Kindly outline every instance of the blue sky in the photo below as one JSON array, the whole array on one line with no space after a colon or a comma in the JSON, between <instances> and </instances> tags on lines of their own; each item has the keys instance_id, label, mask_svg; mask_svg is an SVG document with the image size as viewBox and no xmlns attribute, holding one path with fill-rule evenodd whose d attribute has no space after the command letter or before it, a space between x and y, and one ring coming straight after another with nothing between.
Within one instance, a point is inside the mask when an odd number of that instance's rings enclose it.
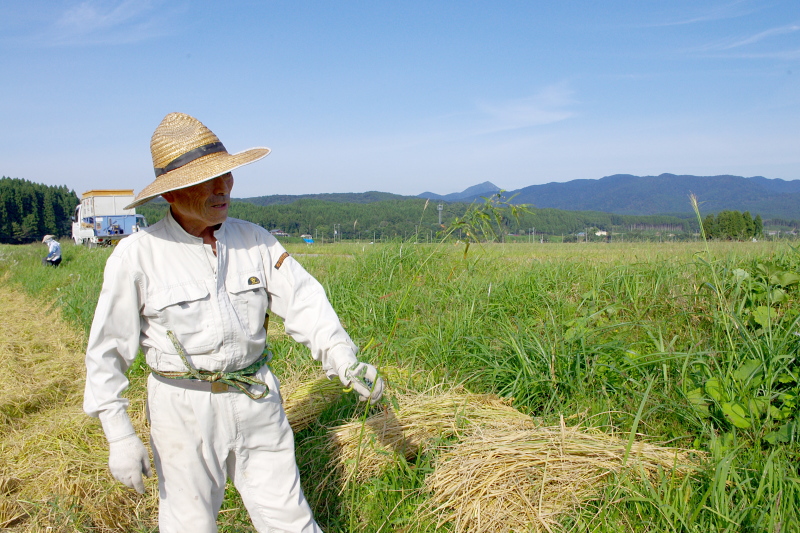
<instances>
[{"instance_id":1,"label":"blue sky","mask_svg":"<svg viewBox=\"0 0 800 533\"><path fill-rule=\"evenodd\" d=\"M410 195L430 191L446 195L487 180L508 191L540 183L599 178L616 173L766 176L787 180L800 179L800 4L797 0L473 1L289 1L93 0L0 0L0 175L69 187L79 194L92 188L142 188L154 179L148 139L165 114L176 110L194 115L216 133L231 153L266 145L274 151L265 159L236 171L233 196L379 191Z\"/></svg>"}]
</instances>

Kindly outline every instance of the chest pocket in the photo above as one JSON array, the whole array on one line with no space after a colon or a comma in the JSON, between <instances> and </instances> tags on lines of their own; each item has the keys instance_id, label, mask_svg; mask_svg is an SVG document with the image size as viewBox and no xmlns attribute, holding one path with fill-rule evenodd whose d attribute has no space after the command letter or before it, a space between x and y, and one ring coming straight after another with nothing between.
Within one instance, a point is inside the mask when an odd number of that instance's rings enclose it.
<instances>
[{"instance_id":1,"label":"chest pocket","mask_svg":"<svg viewBox=\"0 0 800 533\"><path fill-rule=\"evenodd\" d=\"M188 354L194 355L206 352L214 348L217 343L213 317L213 310L208 289L203 284L187 284L174 286L155 291L149 296L149 305L155 314L154 318L166 329L173 331Z\"/></svg>"},{"instance_id":2,"label":"chest pocket","mask_svg":"<svg viewBox=\"0 0 800 533\"><path fill-rule=\"evenodd\" d=\"M268 299L263 271L259 270L236 273L226 280L226 285L233 306L245 331L251 336L257 335L263 327L268 304Z\"/></svg>"}]
</instances>

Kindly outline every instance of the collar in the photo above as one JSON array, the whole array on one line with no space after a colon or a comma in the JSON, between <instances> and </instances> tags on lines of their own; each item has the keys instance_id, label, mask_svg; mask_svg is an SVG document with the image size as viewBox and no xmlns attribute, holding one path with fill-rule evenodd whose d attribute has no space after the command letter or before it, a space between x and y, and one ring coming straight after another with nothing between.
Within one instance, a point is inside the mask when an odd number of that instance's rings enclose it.
<instances>
[{"instance_id":1,"label":"collar","mask_svg":"<svg viewBox=\"0 0 800 533\"><path fill-rule=\"evenodd\" d=\"M203 239L190 234L184 230L182 226L172 216L171 210L170 208L164 218L166 227L170 235L178 242L190 244L203 244ZM222 238L226 224L224 221L218 229L214 231L214 235L219 242Z\"/></svg>"}]
</instances>

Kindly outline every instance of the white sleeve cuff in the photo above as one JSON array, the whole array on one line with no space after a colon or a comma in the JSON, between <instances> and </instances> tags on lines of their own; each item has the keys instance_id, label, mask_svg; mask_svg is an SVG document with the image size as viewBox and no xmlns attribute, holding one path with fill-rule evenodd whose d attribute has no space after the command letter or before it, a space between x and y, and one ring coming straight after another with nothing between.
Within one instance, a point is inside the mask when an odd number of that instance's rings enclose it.
<instances>
[{"instance_id":1,"label":"white sleeve cuff","mask_svg":"<svg viewBox=\"0 0 800 533\"><path fill-rule=\"evenodd\" d=\"M121 411L111 416L104 416L104 412L101 412L99 417L106 437L109 443L115 442L136 434L129 417L126 411Z\"/></svg>"},{"instance_id":2,"label":"white sleeve cuff","mask_svg":"<svg viewBox=\"0 0 800 533\"><path fill-rule=\"evenodd\" d=\"M340 369L349 367L358 362L354 348L344 344L339 344L329 349L327 356L326 374L329 379L341 376Z\"/></svg>"}]
</instances>

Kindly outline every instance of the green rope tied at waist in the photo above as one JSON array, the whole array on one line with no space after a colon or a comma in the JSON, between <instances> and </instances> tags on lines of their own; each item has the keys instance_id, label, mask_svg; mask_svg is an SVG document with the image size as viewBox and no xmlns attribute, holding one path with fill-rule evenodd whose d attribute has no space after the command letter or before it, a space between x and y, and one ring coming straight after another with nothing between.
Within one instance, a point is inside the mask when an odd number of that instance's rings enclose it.
<instances>
[{"instance_id":1,"label":"green rope tied at waist","mask_svg":"<svg viewBox=\"0 0 800 533\"><path fill-rule=\"evenodd\" d=\"M252 376L265 364L269 361L269 353L266 349L259 359L244 369L230 372L199 370L191 366L181 345L174 333L168 329L167 335L187 368L187 372L177 371L160 371L150 368L151 372L165 378L174 379L194 379L207 382L224 384L235 387L252 399L256 400L265 397L269 392L269 388L266 383ZM264 387L264 391L258 394L252 393L249 389L249 385L259 385Z\"/></svg>"}]
</instances>

